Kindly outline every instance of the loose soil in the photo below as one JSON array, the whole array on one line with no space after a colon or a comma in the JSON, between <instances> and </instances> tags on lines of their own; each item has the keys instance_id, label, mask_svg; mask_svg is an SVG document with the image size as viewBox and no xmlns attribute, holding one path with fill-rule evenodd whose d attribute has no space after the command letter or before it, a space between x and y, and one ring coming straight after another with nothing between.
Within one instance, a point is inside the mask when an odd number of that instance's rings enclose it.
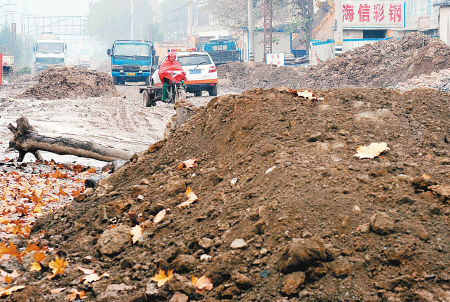
<instances>
[{"instance_id":1,"label":"loose soil","mask_svg":"<svg viewBox=\"0 0 450 302\"><path fill-rule=\"evenodd\" d=\"M40 74L39 81L36 85L28 89L21 95L16 98L50 99L81 98L105 96L113 97L118 95L109 74L92 70L79 66L55 66L45 70Z\"/></svg>"},{"instance_id":2,"label":"loose soil","mask_svg":"<svg viewBox=\"0 0 450 302\"><path fill-rule=\"evenodd\" d=\"M269 88L284 86L290 87L321 88L346 87L393 87L399 83L420 75L439 71L450 67L450 47L439 39L415 33L410 33L399 39L384 40L343 53L333 60L329 60L312 67L276 67L261 63L248 62L244 63L232 63L218 66L218 74L224 85L233 89L248 89L256 87Z\"/></svg>"},{"instance_id":3,"label":"loose soil","mask_svg":"<svg viewBox=\"0 0 450 302\"><path fill-rule=\"evenodd\" d=\"M323 101L306 100L283 88L253 89L240 93L246 86L309 88L314 75L302 79L303 69L283 67L276 69L256 64L234 64L218 68L222 86L241 94L214 97L172 135L136 154L131 162L101 181L95 191L86 190L84 199L36 221L31 236L65 257L69 264L64 274L52 280L45 278L50 270L45 262L41 272L28 272L15 259L0 263L0 268L10 272L15 268L24 271L17 283L28 287L7 297L6 301L64 301L71 288L85 290L89 301L346 301L450 301L448 241L450 212L448 178L450 171L449 136L450 94L431 89L420 89L405 91L377 88L351 88L313 89L314 96L325 97ZM387 81L388 73L374 72L374 76L351 80L358 68L354 66L341 76L331 69L326 82L317 82L318 87L329 85L396 85L395 81ZM357 147L385 141L390 149L374 159L358 159L355 155ZM76 264L111 276L89 284L80 282L83 275ZM199 294L191 284L191 276L210 276L214 287ZM403 42L416 46L418 55L429 46L441 44L427 38L413 40L407 37ZM160 270L174 270L174 277L160 288L151 279ZM188 199L184 193L189 186L199 199L185 209L177 206ZM130 230L137 222L146 230L134 245ZM192 158L198 159L195 168L177 170L181 162ZM310 69L317 72L344 60L339 58ZM155 225L153 219L164 208L169 214ZM26 247L26 241L16 235L12 240L21 248ZM437 63L438 67L417 66L417 73L442 67ZM49 290L63 287L67 290L52 295ZM395 49L394 41L385 41L386 45Z\"/></svg>"}]
</instances>

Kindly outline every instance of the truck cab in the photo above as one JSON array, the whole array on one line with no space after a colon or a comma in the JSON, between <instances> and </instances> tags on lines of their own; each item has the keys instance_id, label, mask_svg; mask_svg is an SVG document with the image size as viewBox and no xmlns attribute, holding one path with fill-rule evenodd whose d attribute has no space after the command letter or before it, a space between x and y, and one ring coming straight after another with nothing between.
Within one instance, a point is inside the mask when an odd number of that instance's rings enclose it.
<instances>
[{"instance_id":1,"label":"truck cab","mask_svg":"<svg viewBox=\"0 0 450 302\"><path fill-rule=\"evenodd\" d=\"M152 74L156 68L157 63L155 55L154 44L150 41L118 40L113 43L112 49L108 49L107 53L111 58L111 63L112 77L114 85L124 84L126 82L145 82L145 85L149 85Z\"/></svg>"},{"instance_id":2,"label":"truck cab","mask_svg":"<svg viewBox=\"0 0 450 302\"><path fill-rule=\"evenodd\" d=\"M212 59L216 65L224 64L237 61L241 61L241 52L237 45L236 41L232 39L212 39L209 41L203 43L202 48L203 46L203 51L208 52Z\"/></svg>"},{"instance_id":3,"label":"truck cab","mask_svg":"<svg viewBox=\"0 0 450 302\"><path fill-rule=\"evenodd\" d=\"M33 48L33 59L35 71L40 71L45 69L48 67L56 65L65 65L66 63L67 45L56 36L51 33L44 33L40 36L39 36Z\"/></svg>"}]
</instances>

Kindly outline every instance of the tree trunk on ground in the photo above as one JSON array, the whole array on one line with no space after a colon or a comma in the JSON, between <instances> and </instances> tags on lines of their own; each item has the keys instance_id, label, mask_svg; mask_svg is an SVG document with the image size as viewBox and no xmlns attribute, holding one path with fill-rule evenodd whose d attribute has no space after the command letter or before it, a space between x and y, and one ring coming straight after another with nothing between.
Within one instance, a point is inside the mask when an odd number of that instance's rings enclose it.
<instances>
[{"instance_id":1,"label":"tree trunk on ground","mask_svg":"<svg viewBox=\"0 0 450 302\"><path fill-rule=\"evenodd\" d=\"M27 152L29 152L33 154L38 161L43 161L43 159L38 150L46 151L62 155L72 155L110 162L120 159L129 160L134 153L100 146L92 142L79 141L74 139L70 139L59 137L53 138L39 135L37 131L31 126L27 117L22 117L16 120L17 128L10 124L7 126L14 135L14 139L9 142L9 148L19 151L19 156L18 161L22 162Z\"/></svg>"}]
</instances>

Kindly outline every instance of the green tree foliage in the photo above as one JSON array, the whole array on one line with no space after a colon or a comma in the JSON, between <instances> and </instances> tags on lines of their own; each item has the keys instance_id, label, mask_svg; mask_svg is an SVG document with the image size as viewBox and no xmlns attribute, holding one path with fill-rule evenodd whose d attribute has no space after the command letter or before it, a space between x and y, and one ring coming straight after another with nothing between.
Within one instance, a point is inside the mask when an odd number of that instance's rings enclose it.
<instances>
[{"instance_id":1,"label":"green tree foliage","mask_svg":"<svg viewBox=\"0 0 450 302\"><path fill-rule=\"evenodd\" d=\"M88 20L84 28L85 32L98 40L111 45L115 40L122 39L130 39L131 35L131 0L101 0L93 3L91 5L88 16ZM133 21L134 39L147 39L147 28L151 22L151 14L150 1L146 0L133 0Z\"/></svg>"}]
</instances>

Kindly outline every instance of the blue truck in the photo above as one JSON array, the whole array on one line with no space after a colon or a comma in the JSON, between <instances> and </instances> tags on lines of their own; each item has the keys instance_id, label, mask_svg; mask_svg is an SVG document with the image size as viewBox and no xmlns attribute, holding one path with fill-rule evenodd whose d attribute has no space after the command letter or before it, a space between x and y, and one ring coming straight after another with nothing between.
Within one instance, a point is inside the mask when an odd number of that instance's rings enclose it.
<instances>
[{"instance_id":1,"label":"blue truck","mask_svg":"<svg viewBox=\"0 0 450 302\"><path fill-rule=\"evenodd\" d=\"M125 82L145 82L145 85L149 85L151 80L151 76L157 67L157 57L155 57L155 51L153 42L149 41L123 40L117 40L113 43L112 48L107 50L107 55L111 57L111 63L113 85L125 84Z\"/></svg>"},{"instance_id":2,"label":"blue truck","mask_svg":"<svg viewBox=\"0 0 450 302\"><path fill-rule=\"evenodd\" d=\"M237 45L236 41L233 39L212 39L202 44L203 51L208 52L214 63L218 65L232 62L241 61L241 52Z\"/></svg>"}]
</instances>

